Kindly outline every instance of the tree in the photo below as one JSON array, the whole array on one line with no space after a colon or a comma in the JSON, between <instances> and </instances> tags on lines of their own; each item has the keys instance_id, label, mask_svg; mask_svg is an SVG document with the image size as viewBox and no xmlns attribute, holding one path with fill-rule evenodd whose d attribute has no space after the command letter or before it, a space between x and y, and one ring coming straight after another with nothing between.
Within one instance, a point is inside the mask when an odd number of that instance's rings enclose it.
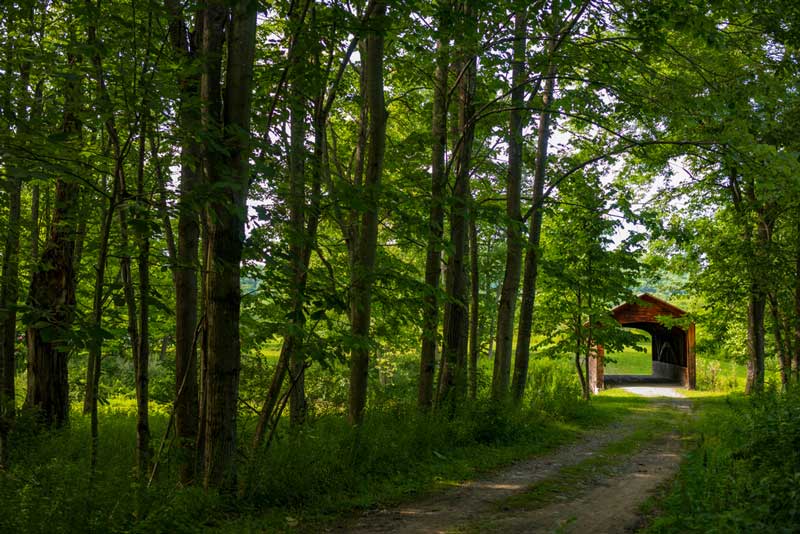
<instances>
[{"instance_id":1,"label":"tree","mask_svg":"<svg viewBox=\"0 0 800 534\"><path fill-rule=\"evenodd\" d=\"M541 262L546 278L546 295L541 301L540 325L547 338L542 345L556 354L572 354L584 396L587 400L591 394L588 362L596 344L612 347L619 345L619 332L607 310L613 306L629 300L639 271L638 258L641 236L633 232L619 244L613 244L612 237L620 225L611 212L619 208L619 201L611 195L619 195L624 203L625 191L603 191L598 173L586 171L569 181L561 183L556 204L547 233L548 239Z\"/></svg>"},{"instance_id":2,"label":"tree","mask_svg":"<svg viewBox=\"0 0 800 534\"><path fill-rule=\"evenodd\" d=\"M29 386L25 404L28 408L35 409L45 426L62 426L67 422L69 413L69 387L67 371L67 355L69 350L70 330L74 314L75 295L74 254L78 200L80 186L74 178L65 173L56 177L54 204L47 240L36 270L32 277L28 299L29 313L27 320ZM70 155L80 149L82 124L79 117L82 98L79 70L80 57L70 52L67 57L67 74L64 81L63 121L60 130L63 140L63 149ZM76 38L72 32L69 37L74 45Z\"/></svg>"},{"instance_id":3,"label":"tree","mask_svg":"<svg viewBox=\"0 0 800 534\"><path fill-rule=\"evenodd\" d=\"M256 5L248 0L238 0L230 9L220 2L210 2L204 13L203 30L203 49L204 65L201 81L201 97L204 103L205 161L208 186L217 193L208 200L208 245L206 262L207 276L205 291L208 337L207 374L204 386L205 395L204 416L204 487L235 487L236 428L240 361L239 327L240 303L240 267L249 180L251 86L255 44ZM225 47L227 54L224 82L222 76L222 64Z\"/></svg>"},{"instance_id":4,"label":"tree","mask_svg":"<svg viewBox=\"0 0 800 534\"><path fill-rule=\"evenodd\" d=\"M423 410L429 410L433 403L435 365L439 326L439 300L438 295L441 270L441 257L444 217L445 186L447 182L445 159L447 140L449 49L449 40L448 27L451 15L450 2L441 2L437 15L437 38L436 43L431 126L432 143L431 148L431 187L425 270L426 293L424 297L420 370L418 389L418 406Z\"/></svg>"},{"instance_id":5,"label":"tree","mask_svg":"<svg viewBox=\"0 0 800 534\"><path fill-rule=\"evenodd\" d=\"M383 69L384 37L386 18L386 3L377 2L367 21L367 31L364 48L363 78L364 109L362 116L366 122L365 146L359 148L365 155L364 183L361 192L364 207L358 230L358 237L354 246L353 264L351 277L350 306L351 332L355 345L351 351L349 409L349 420L353 425L361 423L366 402L367 380L370 347L369 338L371 311L371 292L374 276L378 226L378 211L386 132L386 111L384 101Z\"/></svg>"},{"instance_id":6,"label":"tree","mask_svg":"<svg viewBox=\"0 0 800 534\"><path fill-rule=\"evenodd\" d=\"M520 196L522 179L524 114L526 71L525 61L526 57L528 22L526 8L521 8L514 15L515 21L511 89L511 105L508 141L508 174L506 186L506 215L508 219L506 234L506 267L497 312L497 333L496 352L492 382L492 397L496 400L501 400L507 395L509 385L513 339L513 332L522 258L522 220ZM549 79L550 96L547 101L552 98L552 80ZM540 155L541 165L543 169L546 156ZM538 183L542 183L544 176L537 173ZM540 132L544 131L540 123Z\"/></svg>"},{"instance_id":7,"label":"tree","mask_svg":"<svg viewBox=\"0 0 800 534\"><path fill-rule=\"evenodd\" d=\"M199 397L197 367L198 297L198 265L200 230L199 213L202 205L198 192L201 185L202 159L202 147L193 133L201 128L200 91L200 76L197 68L198 58L202 45L204 13L202 9L194 14L193 31L190 32L189 21L179 2L172 0L164 0L169 16L169 36L171 47L179 66L175 75L179 90L178 116L177 120L180 149L180 191L178 205L178 243L175 261L175 329L176 375L174 411L176 433L182 453L180 472L182 483L188 484L195 480L196 459L197 453L195 449L199 422Z\"/></svg>"},{"instance_id":8,"label":"tree","mask_svg":"<svg viewBox=\"0 0 800 534\"><path fill-rule=\"evenodd\" d=\"M455 177L449 218L450 226L450 249L446 277L446 288L447 300L445 304L442 357L437 404L442 405L448 402L453 409L467 393L468 292L467 275L467 258L470 200L470 176L472 168L472 152L475 133L474 104L477 70L477 33L478 9L475 3L469 0L464 2L457 17L456 63L459 72L458 93L458 136L455 141L454 156Z\"/></svg>"}]
</instances>

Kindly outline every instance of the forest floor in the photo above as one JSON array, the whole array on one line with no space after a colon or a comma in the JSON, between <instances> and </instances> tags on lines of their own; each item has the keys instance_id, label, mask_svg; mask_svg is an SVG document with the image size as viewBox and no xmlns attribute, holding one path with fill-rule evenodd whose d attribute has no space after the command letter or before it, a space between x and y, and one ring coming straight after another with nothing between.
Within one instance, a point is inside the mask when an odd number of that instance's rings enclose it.
<instances>
[{"instance_id":1,"label":"forest floor","mask_svg":"<svg viewBox=\"0 0 800 534\"><path fill-rule=\"evenodd\" d=\"M670 481L678 470L684 447L686 421L692 411L692 403L677 389L664 386L631 386L623 389L653 399L630 416L603 429L590 432L578 441L547 454L519 462L479 479L464 483L454 488L396 508L375 510L329 530L333 532L374 533L462 533L485 532L521 533L538 532L614 533L635 531L642 526L653 511L645 511L649 499Z\"/></svg>"}]
</instances>

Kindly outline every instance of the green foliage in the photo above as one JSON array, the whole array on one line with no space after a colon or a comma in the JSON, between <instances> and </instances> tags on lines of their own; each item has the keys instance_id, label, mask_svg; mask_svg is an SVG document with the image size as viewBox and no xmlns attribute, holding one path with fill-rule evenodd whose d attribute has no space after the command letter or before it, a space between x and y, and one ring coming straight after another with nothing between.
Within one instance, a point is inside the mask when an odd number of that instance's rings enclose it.
<instances>
[{"instance_id":1,"label":"green foliage","mask_svg":"<svg viewBox=\"0 0 800 534\"><path fill-rule=\"evenodd\" d=\"M70 427L54 433L37 434L23 416L14 435L13 468L6 476L0 476L0 500L3 510L19 510L13 514L0 514L0 531L27 532L81 532L89 530L115 532L191 532L210 527L234 528L224 519L226 510L240 517L231 524L238 525L253 521L259 524L274 511L288 511L300 517L341 513L353 507L400 500L431 489L438 480L458 480L474 476L477 469L489 468L552 446L576 435L575 421L593 422L592 408L579 400L580 393L572 370L556 361L535 362L530 379L543 392L531 398L532 407L516 410L481 399L466 405L452 418L439 414L421 414L410 401L415 358L400 358L392 377L383 383L376 377L373 389L382 392L370 398L371 407L362 426L353 429L339 414L346 401L341 398L324 403L316 386L309 391L311 400L330 409L319 409L311 421L301 429L292 429L284 421L271 447L244 463L241 472L244 494L235 502L191 488L176 489L170 456L163 457L159 476L152 487L141 492L132 480L135 437L135 400L115 397L100 411L100 455L95 479L89 480L88 452L89 434L87 418L73 411ZM167 406L150 404L154 439L162 435L168 416ZM321 374L330 375L330 392L340 393L344 388L336 371L319 369L312 383L324 383ZM245 416L241 422L245 441L254 421ZM608 422L602 416L594 424Z\"/></svg>"},{"instance_id":2,"label":"green foliage","mask_svg":"<svg viewBox=\"0 0 800 534\"><path fill-rule=\"evenodd\" d=\"M526 400L532 408L551 417L569 417L577 413L585 403L581 398L581 387L573 365L569 361L562 359L536 358L531 360L528 387L526 391Z\"/></svg>"},{"instance_id":3,"label":"green foliage","mask_svg":"<svg viewBox=\"0 0 800 534\"><path fill-rule=\"evenodd\" d=\"M800 439L800 393L779 394L774 388L764 394L745 399L737 395L703 401L704 411L700 425L701 439L696 449L691 452L679 475L674 488L661 504L664 513L648 528L647 533L713 532L795 532L800 521L800 477L800 449L796 446Z\"/></svg>"}]
</instances>

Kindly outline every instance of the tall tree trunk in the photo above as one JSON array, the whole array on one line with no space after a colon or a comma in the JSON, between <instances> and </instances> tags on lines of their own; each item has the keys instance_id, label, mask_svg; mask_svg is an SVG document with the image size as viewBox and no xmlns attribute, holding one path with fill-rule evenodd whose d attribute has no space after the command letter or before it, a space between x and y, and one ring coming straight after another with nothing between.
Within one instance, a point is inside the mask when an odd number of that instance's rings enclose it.
<instances>
[{"instance_id":1,"label":"tall tree trunk","mask_svg":"<svg viewBox=\"0 0 800 534\"><path fill-rule=\"evenodd\" d=\"M16 397L15 384L16 370L15 353L16 331L16 309L19 293L19 267L21 180L17 168L7 168L8 172L6 178L9 201L9 210L7 219L5 248L3 254L0 293L0 471L8 465L8 437L16 412Z\"/></svg>"},{"instance_id":2,"label":"tall tree trunk","mask_svg":"<svg viewBox=\"0 0 800 534\"><path fill-rule=\"evenodd\" d=\"M68 337L73 318L75 299L74 252L77 202L81 186L74 181L57 176L55 187L55 203L47 241L38 266L32 277L28 300L33 317L28 328L28 371L29 387L26 398L26 406L36 410L43 423L48 426L61 426L67 422L69 411L69 389L67 365ZM81 123L79 119L81 95L77 56L70 54L68 58L68 67L76 76L65 77L64 100L64 118L61 130L66 138L65 145L78 151L80 145Z\"/></svg>"},{"instance_id":3,"label":"tall tree trunk","mask_svg":"<svg viewBox=\"0 0 800 534\"><path fill-rule=\"evenodd\" d=\"M477 226L474 213L470 220L470 293L471 294L469 336L470 340L469 353L469 379L468 390L469 398L473 400L477 399L477 388L478 360L480 345L479 327L480 317L480 292L478 235L477 230Z\"/></svg>"},{"instance_id":4,"label":"tall tree trunk","mask_svg":"<svg viewBox=\"0 0 800 534\"><path fill-rule=\"evenodd\" d=\"M133 213L135 223L144 209L133 210L129 204L118 211L121 243L120 269L127 311L128 333L130 341L135 374L137 405L137 476L140 481L145 479L148 473L150 436L149 431L147 383L147 365L142 370L141 357L149 341L141 336L147 334L148 324L137 324L140 319L147 320L147 294L149 282L148 274L141 275L141 265L139 265L140 276L141 306L137 309L133 277L131 269L130 240L128 224L128 213ZM92 57L101 112L107 114L105 125L114 154L115 168L115 181L108 216L111 221L118 194L128 197L124 166L126 149L121 142L112 103L106 85L102 59L98 48ZM92 438L92 467L96 461L97 423L97 386L99 382L101 346L96 346L91 350L88 374L92 373L91 382L87 381L87 388L91 388ZM137 180L137 189L143 189L145 149L146 118L141 123ZM149 257L149 242L143 241L136 235L140 261L143 253ZM96 26L90 24L87 30L89 46L97 46ZM95 300L97 325L98 329L102 315L102 301ZM101 298L97 293L102 291L103 278L98 278L95 299ZM97 7L87 1L87 7L98 15Z\"/></svg>"},{"instance_id":5,"label":"tall tree trunk","mask_svg":"<svg viewBox=\"0 0 800 534\"><path fill-rule=\"evenodd\" d=\"M795 383L800 387L800 212L798 215L798 221L796 225L796 230L795 271L794 302L794 337L793 370Z\"/></svg>"},{"instance_id":6,"label":"tall tree trunk","mask_svg":"<svg viewBox=\"0 0 800 534\"><path fill-rule=\"evenodd\" d=\"M506 187L506 215L507 219L506 238L507 247L505 271L497 314L497 338L492 381L492 398L499 401L507 395L510 377L515 311L518 295L523 246L522 231L523 225L520 204L522 173L523 139L523 111L525 95L527 18L526 8L522 8L515 13L511 93L511 104L508 146L508 171Z\"/></svg>"},{"instance_id":7,"label":"tall tree trunk","mask_svg":"<svg viewBox=\"0 0 800 534\"><path fill-rule=\"evenodd\" d=\"M92 329L90 333L89 350L83 412L90 415L90 431L91 435L90 454L90 464L93 471L96 465L99 441L98 402L98 396L101 371L101 359L103 342L102 325L105 281L105 277L109 248L109 241L111 229L119 195L119 178L115 176L111 197L106 207L101 214L102 219L99 240L99 247L95 270L95 278L91 320Z\"/></svg>"},{"instance_id":8,"label":"tall tree trunk","mask_svg":"<svg viewBox=\"0 0 800 534\"><path fill-rule=\"evenodd\" d=\"M439 28L436 46L433 101L432 129L431 197L425 270L426 293L423 302L422 341L418 390L418 407L425 411L432 407L439 320L439 301L438 296L441 268L441 255L444 220L444 199L447 180L445 162L445 153L447 145L447 113L449 57L449 37L446 31L449 15L447 8L448 2L442 2L438 20Z\"/></svg>"},{"instance_id":9,"label":"tall tree trunk","mask_svg":"<svg viewBox=\"0 0 800 534\"><path fill-rule=\"evenodd\" d=\"M785 392L788 389L791 376L791 357L784 340L782 329L782 320L777 295L773 292L768 293L768 299L773 326L773 333L776 353L778 357L780 366L780 373L782 388Z\"/></svg>"},{"instance_id":10,"label":"tall tree trunk","mask_svg":"<svg viewBox=\"0 0 800 534\"><path fill-rule=\"evenodd\" d=\"M759 214L759 220L756 226L754 244L754 252L750 267L751 282L749 287L748 318L747 334L749 358L747 368L746 393L759 392L763 390L765 379L765 312L767 297L767 292L765 288L769 243L771 239L771 228L769 222L764 219L763 214ZM748 187L748 195L752 203L754 200L754 187Z\"/></svg>"},{"instance_id":11,"label":"tall tree trunk","mask_svg":"<svg viewBox=\"0 0 800 534\"><path fill-rule=\"evenodd\" d=\"M39 242L41 235L40 202L41 193L39 184L32 186L31 195L31 245L29 261L31 277L36 269L39 259ZM34 94L33 116L39 119L42 115L43 109L42 88L43 84L41 80L37 85ZM32 375L27 375L27 390L31 389L32 385ZM47 195L48 188L45 189Z\"/></svg>"},{"instance_id":12,"label":"tall tree trunk","mask_svg":"<svg viewBox=\"0 0 800 534\"><path fill-rule=\"evenodd\" d=\"M366 400L370 345L371 296L377 247L378 213L385 146L386 122L387 118L384 100L383 65L386 4L379 0L366 22L365 55L363 63L367 119L366 155L363 186L361 190L364 209L361 216L351 275L351 333L356 342L351 352L349 402L349 422L355 425L362 423Z\"/></svg>"},{"instance_id":13,"label":"tall tree trunk","mask_svg":"<svg viewBox=\"0 0 800 534\"><path fill-rule=\"evenodd\" d=\"M16 334L16 310L19 293L19 264L22 170L17 167L12 157L1 158L0 184L2 182L8 198L8 213L5 231L5 244L2 257L2 270L0 276L0 471L8 467L8 438L16 413L16 393L15 388L16 366L15 350ZM16 118L24 120L28 116L26 108L28 98L30 70L31 66L29 62L25 62L19 67L22 94L14 107L12 103L12 86L7 83L2 98L2 105L7 111L17 107ZM6 43L6 72L10 73L16 70L15 46L10 38ZM15 26L14 11L11 11L6 22L10 27Z\"/></svg>"},{"instance_id":14,"label":"tall tree trunk","mask_svg":"<svg viewBox=\"0 0 800 534\"><path fill-rule=\"evenodd\" d=\"M135 242L138 248L137 267L139 283L139 303L138 316L139 330L138 343L135 347L134 356L134 368L136 385L137 411L137 474L140 481L146 480L148 475L151 455L149 417L149 359L150 353L149 320L150 280L149 274L150 246L149 225L144 221L138 220ZM147 213L145 198L144 177L146 154L147 110L142 119L139 136L139 157L137 173L137 219ZM145 100L144 107L149 104Z\"/></svg>"},{"instance_id":15,"label":"tall tree trunk","mask_svg":"<svg viewBox=\"0 0 800 534\"><path fill-rule=\"evenodd\" d=\"M209 200L207 308L208 342L204 443L204 486L234 489L236 482L235 456L240 360L239 322L240 314L240 270L249 179L251 91L255 46L256 4L248 0L240 0L234 3L229 13L222 2L209 2L204 25L203 54L206 64L202 75L201 94L207 106L206 126L210 141L205 145L209 186L219 193ZM227 41L227 63L225 71L224 99L220 100L223 33L226 24L229 29ZM219 102L224 102L221 116L215 113Z\"/></svg>"},{"instance_id":16,"label":"tall tree trunk","mask_svg":"<svg viewBox=\"0 0 800 534\"><path fill-rule=\"evenodd\" d=\"M765 343L764 320L766 300L765 294L753 283L750 289L748 308L747 340L749 357L747 368L746 393L752 393L763 390L764 382L764 367Z\"/></svg>"},{"instance_id":17,"label":"tall tree trunk","mask_svg":"<svg viewBox=\"0 0 800 534\"><path fill-rule=\"evenodd\" d=\"M198 11L195 15L194 31L190 33L186 15L177 0L164 0L170 16L169 35L173 53L179 62L179 68L176 75L179 89L178 127L181 151L180 156L181 165L178 204L178 234L174 276L176 308L175 329L175 357L176 375L174 407L176 436L179 449L179 475L182 485L191 484L196 478L195 468L197 463L196 450L199 421L199 398L196 332L198 327L198 285L200 226L199 215L201 204L196 191L201 183L202 145L197 141L196 132L202 128L201 111L197 103L200 96L200 78L196 66L203 33L204 11Z\"/></svg>"},{"instance_id":18,"label":"tall tree trunk","mask_svg":"<svg viewBox=\"0 0 800 534\"><path fill-rule=\"evenodd\" d=\"M550 132L550 113L549 108L552 102L555 85L556 68L552 64L549 68L543 96L543 110L539 119L537 146L537 154L534 175L531 218L526 249L523 279L523 284L512 387L512 398L519 403L524 396L527 380L530 355L530 343L540 256L540 243L543 215L544 189Z\"/></svg>"},{"instance_id":19,"label":"tall tree trunk","mask_svg":"<svg viewBox=\"0 0 800 534\"><path fill-rule=\"evenodd\" d=\"M467 280L467 250L470 191L469 183L471 168L472 149L474 138L474 99L477 62L476 57L477 23L475 7L469 0L463 7L461 32L456 44L460 55L463 74L459 83L458 125L459 135L455 160L455 180L450 218L450 246L452 250L448 263L446 282L448 300L445 306L444 339L442 354L444 360L437 401L440 406L449 403L452 411L467 394L467 327L468 307Z\"/></svg>"},{"instance_id":20,"label":"tall tree trunk","mask_svg":"<svg viewBox=\"0 0 800 534\"><path fill-rule=\"evenodd\" d=\"M587 370L587 375L585 375L581 362L582 350L583 345L581 332L583 325L583 318L581 313L582 305L582 295L579 289L577 292L577 311L574 318L575 338L576 346L574 356L574 361L579 378L583 398L588 400L588 392L589 388L588 377L588 367Z\"/></svg>"},{"instance_id":21,"label":"tall tree trunk","mask_svg":"<svg viewBox=\"0 0 800 534\"><path fill-rule=\"evenodd\" d=\"M311 201L308 209L309 217L305 232L305 247L303 251L303 273L307 276L310 259L315 243L320 214L321 188L325 166L326 152L326 139L327 113L325 103L325 88L322 87L315 100L314 125L314 152L311 168L312 175L311 196ZM252 449L257 450L262 443L266 432L269 426L277 424L276 413L281 390L288 368L288 363L291 359L293 337L286 336L282 345L280 356L262 407L252 442ZM318 58L316 64L320 66Z\"/></svg>"},{"instance_id":22,"label":"tall tree trunk","mask_svg":"<svg viewBox=\"0 0 800 534\"><path fill-rule=\"evenodd\" d=\"M289 15L290 21L289 27L294 37L293 48L288 69L290 126L290 143L288 163L289 193L288 201L290 216L288 237L290 256L291 283L290 292L291 317L288 324L289 368L291 382L290 397L290 421L292 425L300 425L305 421L307 410L305 391L305 358L303 345L305 324L304 304L307 269L304 250L308 247L305 223L306 198L305 194L306 154L305 142L307 109L306 100L309 70L306 66L308 61L309 37L305 19L311 0L307 0L300 5L294 6Z\"/></svg>"}]
</instances>

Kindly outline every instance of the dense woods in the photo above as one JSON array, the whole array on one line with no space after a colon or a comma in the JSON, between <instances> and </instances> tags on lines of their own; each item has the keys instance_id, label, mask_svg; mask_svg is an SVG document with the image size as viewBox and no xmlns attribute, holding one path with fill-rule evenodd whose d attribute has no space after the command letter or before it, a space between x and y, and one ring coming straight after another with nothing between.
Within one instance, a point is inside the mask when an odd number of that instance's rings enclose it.
<instances>
[{"instance_id":1,"label":"dense woods","mask_svg":"<svg viewBox=\"0 0 800 534\"><path fill-rule=\"evenodd\" d=\"M42 521L64 521L64 530L128 530L139 521L159 530L183 521L217 525L203 514L168 520L174 510L221 495L247 502L238 511L301 505L325 489L313 464L334 463L341 488L413 469L415 454L435 459L460 443L522 442L546 431L541 426L590 408L589 359L598 343L613 351L642 341L614 323L607 311L645 291L675 300L698 325L698 353L709 362L700 387L715 388L719 365L747 365L746 379L735 386L759 399L753 410L797 424L796 384L800 381L800 97L797 87L800 8L790 0L708 1L540 0L332 1L22 0L0 6L0 494L0 530L39 530L32 509L50 506ZM749 422L754 443L778 429ZM280 482L307 470L309 481L291 490ZM85 509L71 521L59 515Z\"/></svg>"}]
</instances>

